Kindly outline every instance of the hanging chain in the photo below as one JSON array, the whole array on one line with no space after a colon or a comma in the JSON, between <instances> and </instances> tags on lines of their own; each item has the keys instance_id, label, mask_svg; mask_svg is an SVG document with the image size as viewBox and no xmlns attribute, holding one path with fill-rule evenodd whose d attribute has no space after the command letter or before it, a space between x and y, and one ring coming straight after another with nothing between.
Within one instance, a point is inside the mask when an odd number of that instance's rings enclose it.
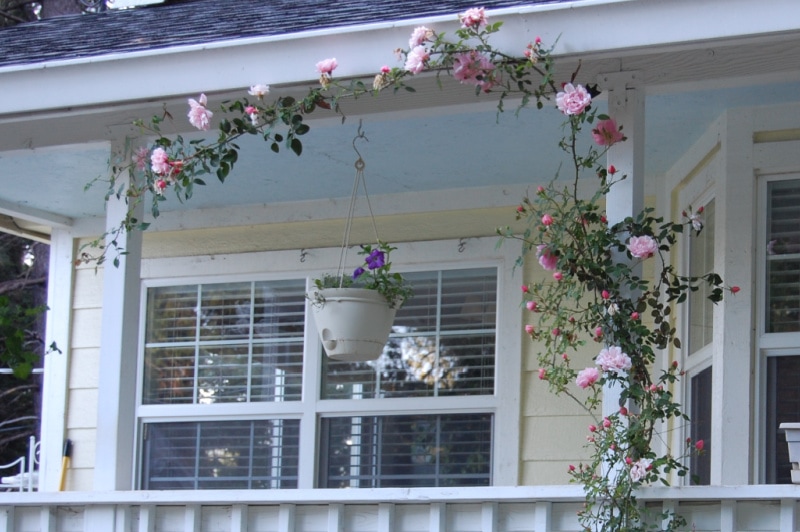
<instances>
[{"instance_id":1,"label":"hanging chain","mask_svg":"<svg viewBox=\"0 0 800 532\"><path fill-rule=\"evenodd\" d=\"M340 288L343 282L344 265L346 261L350 239L352 224L355 213L355 206L360 184L363 188L376 241L379 242L377 228L366 185L364 173L365 163L359 151L356 146L356 141L360 139L368 140L362 129L362 122L359 121L358 131L353 140L353 148L358 157L354 165L355 169L355 176L347 215L345 228L339 262L337 270L337 275L340 280Z\"/></svg>"}]
</instances>

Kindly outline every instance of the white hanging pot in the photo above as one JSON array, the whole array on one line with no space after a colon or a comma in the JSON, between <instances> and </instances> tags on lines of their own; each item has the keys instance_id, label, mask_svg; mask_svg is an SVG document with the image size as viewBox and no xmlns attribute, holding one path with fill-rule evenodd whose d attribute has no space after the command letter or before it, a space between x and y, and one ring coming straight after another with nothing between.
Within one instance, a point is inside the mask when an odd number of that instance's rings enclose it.
<instances>
[{"instance_id":1,"label":"white hanging pot","mask_svg":"<svg viewBox=\"0 0 800 532\"><path fill-rule=\"evenodd\" d=\"M378 291L361 288L328 288L315 291L310 297L315 321L325 352L331 359L341 361L364 361L375 360L380 356L387 341L395 316L398 304L391 307L383 296Z\"/></svg>"},{"instance_id":2,"label":"white hanging pot","mask_svg":"<svg viewBox=\"0 0 800 532\"><path fill-rule=\"evenodd\" d=\"M800 423L781 423L780 428L785 430L785 434L789 452L789 458L792 465L791 475L793 484L800 484Z\"/></svg>"}]
</instances>

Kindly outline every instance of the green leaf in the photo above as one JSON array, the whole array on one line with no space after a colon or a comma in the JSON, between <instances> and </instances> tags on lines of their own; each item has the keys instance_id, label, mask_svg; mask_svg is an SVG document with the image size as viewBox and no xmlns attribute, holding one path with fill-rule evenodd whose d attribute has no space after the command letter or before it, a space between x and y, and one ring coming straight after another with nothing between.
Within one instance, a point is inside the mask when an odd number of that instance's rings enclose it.
<instances>
[{"instance_id":1,"label":"green leaf","mask_svg":"<svg viewBox=\"0 0 800 532\"><path fill-rule=\"evenodd\" d=\"M299 139L295 138L291 138L291 144L290 146L292 150L299 157L302 153L302 143Z\"/></svg>"}]
</instances>

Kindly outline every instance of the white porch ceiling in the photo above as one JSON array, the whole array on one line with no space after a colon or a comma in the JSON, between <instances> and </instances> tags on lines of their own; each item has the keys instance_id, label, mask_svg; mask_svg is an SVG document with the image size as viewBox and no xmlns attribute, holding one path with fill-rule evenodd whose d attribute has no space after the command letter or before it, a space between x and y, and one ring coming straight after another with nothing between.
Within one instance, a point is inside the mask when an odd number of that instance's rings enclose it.
<instances>
[{"instance_id":1,"label":"white porch ceiling","mask_svg":"<svg viewBox=\"0 0 800 532\"><path fill-rule=\"evenodd\" d=\"M362 128L370 141L357 143L366 163L367 183L371 197L414 191L441 191L493 186L523 186L541 183L555 175L561 163L555 135L563 118L553 109L538 111L528 108L515 117L512 104L498 117L494 103L486 100L476 105L365 115ZM304 154L299 158L289 151L274 155L264 143L253 137L241 140L242 154L234 172L222 186L214 176L204 176L207 187L198 187L190 204L181 205L172 196L163 211L318 200L348 197L352 183L355 154L351 145L359 123L358 115L351 115L343 125L338 118L312 121L312 130L304 139ZM106 187L102 182L85 191L84 186L94 179L108 174L109 143L96 141L62 146L47 146L0 152L0 174L3 184L0 194L0 210L14 209L34 220L58 220L103 217L104 211L103 197ZM777 105L798 100L799 81L787 81L775 84L650 95L646 104L646 170L648 182L662 176L724 110L757 105ZM169 107L178 124L183 122L184 106L179 104ZM60 119L54 119L53 127L58 130ZM16 142L26 143L22 135Z\"/></svg>"}]
</instances>

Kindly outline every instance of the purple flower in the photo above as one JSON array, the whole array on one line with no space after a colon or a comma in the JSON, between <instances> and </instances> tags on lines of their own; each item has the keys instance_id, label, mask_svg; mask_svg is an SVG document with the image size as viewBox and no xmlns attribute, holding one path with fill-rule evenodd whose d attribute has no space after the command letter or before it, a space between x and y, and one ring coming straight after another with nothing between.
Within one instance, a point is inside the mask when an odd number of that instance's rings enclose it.
<instances>
[{"instance_id":1,"label":"purple flower","mask_svg":"<svg viewBox=\"0 0 800 532\"><path fill-rule=\"evenodd\" d=\"M385 265L385 253L375 248L367 257L365 262L370 270L374 270L381 267Z\"/></svg>"},{"instance_id":2,"label":"purple flower","mask_svg":"<svg viewBox=\"0 0 800 532\"><path fill-rule=\"evenodd\" d=\"M355 269L352 275L353 280L355 280L359 277L365 272L364 268L360 267L359 267Z\"/></svg>"}]
</instances>

